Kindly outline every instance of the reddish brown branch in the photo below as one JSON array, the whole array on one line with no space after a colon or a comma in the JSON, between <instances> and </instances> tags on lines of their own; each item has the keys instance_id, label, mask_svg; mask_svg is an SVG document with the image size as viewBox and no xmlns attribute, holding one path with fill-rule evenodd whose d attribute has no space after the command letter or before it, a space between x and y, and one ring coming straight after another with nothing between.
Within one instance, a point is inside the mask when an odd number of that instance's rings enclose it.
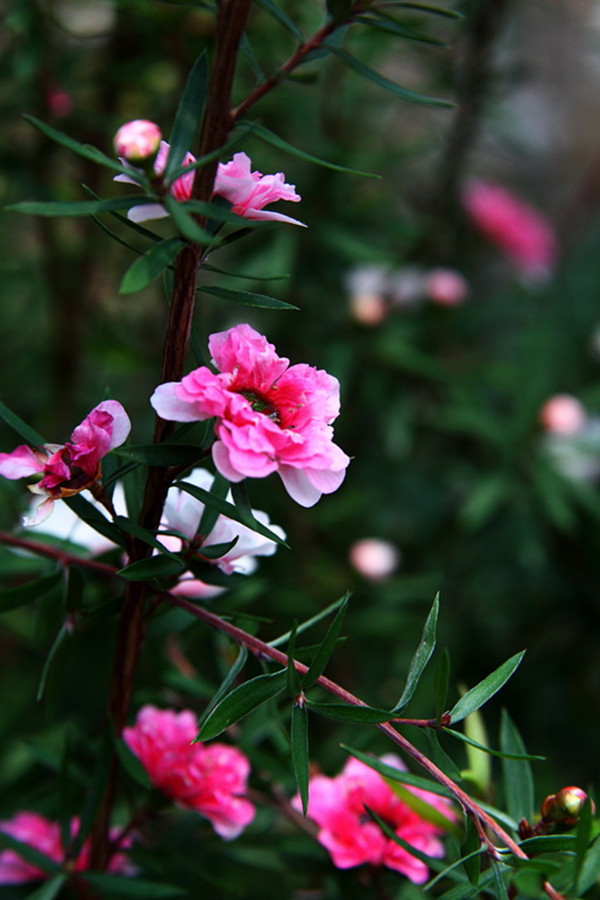
<instances>
[{"instance_id":1,"label":"reddish brown branch","mask_svg":"<svg viewBox=\"0 0 600 900\"><path fill-rule=\"evenodd\" d=\"M17 536L8 533L0 532L0 543L26 550L36 555L53 559L65 568L75 565L92 570L105 575L116 575L116 570L113 566L90 559L66 552L57 547Z\"/></svg>"}]
</instances>

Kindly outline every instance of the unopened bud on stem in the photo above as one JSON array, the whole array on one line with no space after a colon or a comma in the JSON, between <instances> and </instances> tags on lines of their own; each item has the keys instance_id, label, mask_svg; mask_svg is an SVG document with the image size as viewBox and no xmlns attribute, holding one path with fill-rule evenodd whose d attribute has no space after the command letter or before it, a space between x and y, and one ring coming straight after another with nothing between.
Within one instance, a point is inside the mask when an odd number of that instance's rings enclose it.
<instances>
[{"instance_id":1,"label":"unopened bud on stem","mask_svg":"<svg viewBox=\"0 0 600 900\"><path fill-rule=\"evenodd\" d=\"M147 120L133 120L121 126L114 137L114 147L117 155L133 165L145 167L153 162L159 150L162 134L157 124Z\"/></svg>"},{"instance_id":2,"label":"unopened bud on stem","mask_svg":"<svg viewBox=\"0 0 600 900\"><path fill-rule=\"evenodd\" d=\"M541 806L542 819L568 827L574 826L577 822L588 795L580 787L569 786L562 789L556 794L547 796ZM595 807L590 799L593 813Z\"/></svg>"}]
</instances>

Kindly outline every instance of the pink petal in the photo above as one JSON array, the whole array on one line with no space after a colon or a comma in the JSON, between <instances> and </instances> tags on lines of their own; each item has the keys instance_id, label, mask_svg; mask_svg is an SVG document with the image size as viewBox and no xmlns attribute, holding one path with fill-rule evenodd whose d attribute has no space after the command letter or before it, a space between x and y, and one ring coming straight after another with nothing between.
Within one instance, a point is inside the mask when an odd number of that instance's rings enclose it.
<instances>
[{"instance_id":1,"label":"pink petal","mask_svg":"<svg viewBox=\"0 0 600 900\"><path fill-rule=\"evenodd\" d=\"M177 421L186 422L197 421L202 418L198 413L196 403L180 399L178 389L181 382L171 382L169 383L164 383L158 386L151 397L150 402L156 413L162 418L168 421Z\"/></svg>"},{"instance_id":2,"label":"pink petal","mask_svg":"<svg viewBox=\"0 0 600 900\"><path fill-rule=\"evenodd\" d=\"M29 476L36 473L42 472L44 468L44 462L40 461L39 455L26 445L20 445L11 453L0 453L0 476L13 480Z\"/></svg>"},{"instance_id":3,"label":"pink petal","mask_svg":"<svg viewBox=\"0 0 600 900\"><path fill-rule=\"evenodd\" d=\"M285 488L290 497L300 505L306 508L311 507L317 503L323 492L313 485L310 479L302 470L288 466L282 465L278 468L278 472L283 482Z\"/></svg>"}]
</instances>

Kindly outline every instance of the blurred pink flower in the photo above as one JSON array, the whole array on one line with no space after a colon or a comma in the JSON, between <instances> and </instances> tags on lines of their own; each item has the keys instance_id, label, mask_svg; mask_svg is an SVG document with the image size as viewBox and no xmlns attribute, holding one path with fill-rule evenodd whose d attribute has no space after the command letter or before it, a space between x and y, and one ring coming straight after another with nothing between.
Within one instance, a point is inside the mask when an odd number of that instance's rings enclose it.
<instances>
[{"instance_id":1,"label":"blurred pink flower","mask_svg":"<svg viewBox=\"0 0 600 900\"><path fill-rule=\"evenodd\" d=\"M70 441L63 445L47 444L38 449L32 449L26 445L20 445L11 453L0 453L0 476L13 480L41 473L43 478L29 489L36 493L45 495L46 499L41 502L33 519L25 521L29 525L38 525L50 515L55 500L78 494L100 478L100 459L125 441L131 428L130 420L120 402L107 399L95 407L73 431Z\"/></svg>"},{"instance_id":2,"label":"blurred pink flower","mask_svg":"<svg viewBox=\"0 0 600 900\"><path fill-rule=\"evenodd\" d=\"M123 729L123 739L129 748L140 760L153 784L180 806L194 810L209 820L217 834L227 841L236 838L254 818L255 808L245 797L250 766L247 757L237 749L220 743L205 745L193 742L197 733L196 718L193 712L186 710L178 713L172 710L161 710L149 704L140 709L134 726Z\"/></svg>"},{"instance_id":3,"label":"blurred pink flower","mask_svg":"<svg viewBox=\"0 0 600 900\"><path fill-rule=\"evenodd\" d=\"M452 269L442 268L434 268L429 271L425 278L425 292L430 301L441 305L452 306L461 304L466 298L469 292L468 283L462 274Z\"/></svg>"},{"instance_id":4,"label":"blurred pink flower","mask_svg":"<svg viewBox=\"0 0 600 900\"><path fill-rule=\"evenodd\" d=\"M248 219L259 220L274 220L304 226L304 223L278 212L264 210L264 207L279 200L297 202L301 200L300 195L296 193L294 185L286 184L283 173L263 176L259 171L251 172L251 161L245 153L241 152L235 154L232 160L225 164L219 164L214 187L214 194L222 196L231 202L233 212Z\"/></svg>"},{"instance_id":5,"label":"blurred pink flower","mask_svg":"<svg viewBox=\"0 0 600 900\"><path fill-rule=\"evenodd\" d=\"M153 122L146 120L133 120L121 126L114 137L114 148L118 156L133 164L137 164L149 160L153 160L159 151L162 135L159 127Z\"/></svg>"},{"instance_id":6,"label":"blurred pink flower","mask_svg":"<svg viewBox=\"0 0 600 900\"><path fill-rule=\"evenodd\" d=\"M349 555L351 563L357 571L367 579L377 581L385 578L392 574L400 562L400 552L394 544L378 538L365 538L357 541L351 546Z\"/></svg>"},{"instance_id":7,"label":"blurred pink flower","mask_svg":"<svg viewBox=\"0 0 600 900\"><path fill-rule=\"evenodd\" d=\"M231 482L240 482L244 477L261 478L277 471L289 495L300 504L307 507L315 504L323 494L335 491L343 481L349 458L334 442L331 424L339 413L339 382L325 372L305 364L289 365L289 360L278 356L273 345L246 323L210 336L209 349L218 374L203 366L184 377L182 381L161 384L150 400L159 417L172 421L198 421L215 417L217 439L212 448L213 460L219 472Z\"/></svg>"},{"instance_id":8,"label":"blurred pink flower","mask_svg":"<svg viewBox=\"0 0 600 900\"><path fill-rule=\"evenodd\" d=\"M503 187L475 179L467 185L463 198L464 207L477 228L492 242L502 249L524 275L536 281L545 281L551 276L556 265L558 250L555 234L549 222L539 213Z\"/></svg>"},{"instance_id":9,"label":"blurred pink flower","mask_svg":"<svg viewBox=\"0 0 600 900\"><path fill-rule=\"evenodd\" d=\"M222 196L231 202L233 212L245 218L253 220L274 220L304 226L304 223L278 212L263 209L264 207L279 200L297 202L301 200L293 185L286 184L283 173L263 176L259 171L251 172L251 160L245 153L241 152L234 155L233 159L227 163L219 163L213 191L214 195ZM168 213L161 203L133 206L127 213L129 220L140 222L168 216ZM191 199L195 172L191 171L179 177L170 186L169 191L179 202ZM159 178L164 172L170 147L166 141L161 141L159 150L154 163L154 173ZM136 179L125 174L115 176L114 181L137 184ZM188 166L195 162L195 157L191 153L187 153L181 165Z\"/></svg>"},{"instance_id":10,"label":"blurred pink flower","mask_svg":"<svg viewBox=\"0 0 600 900\"><path fill-rule=\"evenodd\" d=\"M0 831L33 848L60 865L64 862L65 850L62 845L59 823L51 822L36 812L23 811L16 814L13 819L0 822ZM19 855L18 850L6 849L0 852L0 885L17 884L34 880L47 880L49 875ZM113 853L109 863L108 871L115 874L129 875L134 873L134 868L123 852ZM90 843L88 838L84 843L75 863L75 871L83 871L89 867ZM79 826L79 819L73 818L70 824L71 837L76 836ZM127 837L120 842L120 850L128 849L131 845L131 838ZM113 828L110 834L111 840L117 840L121 829Z\"/></svg>"},{"instance_id":11,"label":"blurred pink flower","mask_svg":"<svg viewBox=\"0 0 600 900\"><path fill-rule=\"evenodd\" d=\"M565 435L573 435L581 431L585 426L587 419L585 408L577 398L568 394L556 394L548 399L542 407L539 416L541 424L550 433Z\"/></svg>"},{"instance_id":12,"label":"blurred pink flower","mask_svg":"<svg viewBox=\"0 0 600 900\"><path fill-rule=\"evenodd\" d=\"M445 849L438 837L441 833L441 829L422 818L399 799L381 775L358 760L350 758L339 776L332 778L317 774L310 779L308 815L320 826L318 841L328 850L335 866L339 868L349 868L366 863L377 866L384 866L399 872L418 885L424 883L428 877L428 866L390 839L369 816L365 809L367 805L392 828L396 834L420 851L432 857L442 857ZM411 791L452 821L455 817L446 800L432 793L411 787ZM391 754L381 757L382 761L397 768L405 769L400 759ZM293 808L301 811L301 802L298 795L292 799Z\"/></svg>"},{"instance_id":13,"label":"blurred pink flower","mask_svg":"<svg viewBox=\"0 0 600 900\"><path fill-rule=\"evenodd\" d=\"M58 118L63 118L70 114L73 110L74 105L72 96L58 85L50 83L46 86L45 93L47 106L50 113Z\"/></svg>"}]
</instances>

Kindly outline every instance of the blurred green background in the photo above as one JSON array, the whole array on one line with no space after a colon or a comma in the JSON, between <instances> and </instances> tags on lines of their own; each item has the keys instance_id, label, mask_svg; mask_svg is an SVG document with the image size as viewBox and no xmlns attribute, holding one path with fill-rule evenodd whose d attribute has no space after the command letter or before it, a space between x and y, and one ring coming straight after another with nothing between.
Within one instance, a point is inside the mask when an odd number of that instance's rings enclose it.
<instances>
[{"instance_id":1,"label":"blurred green background","mask_svg":"<svg viewBox=\"0 0 600 900\"><path fill-rule=\"evenodd\" d=\"M600 413L600 220L599 16L594 3L539 0L442 3L463 19L405 12L406 24L435 41L401 40L369 28L352 28L343 46L387 77L411 89L457 102L451 109L405 103L331 58L302 68L255 108L252 116L302 150L380 176L380 180L342 174L281 153L254 138L243 147L261 172L282 171L303 197L289 212L310 226L265 228L216 254L211 263L251 275L247 280L218 278L222 286L261 291L298 305L298 313L247 309L201 294L195 327L204 347L208 334L247 320L293 362L309 362L340 378L342 409L335 440L354 458L342 488L309 511L292 505L277 478L249 484L252 503L288 532L291 548L261 563L259 574L214 602L214 609L268 617L259 632L272 638L352 589L345 641L332 663L329 675L376 706L396 702L434 594L441 592L440 644L451 651L453 684L473 685L511 655L527 647L523 666L484 715L495 747L500 706L507 705L530 750L549 759L535 765L540 797L569 783L587 786L596 779L599 741L600 440L567 441L558 449L572 461L566 473L538 421L541 405L557 391L577 395L592 418ZM123 191L103 171L48 141L20 117L25 111L110 154L113 133L128 118L152 118L168 133L182 84L198 52L214 40L213 15L190 2L5 2L5 30L0 38L1 190L5 204L25 199L84 199L83 183L105 198ZM0 219L3 359L0 398L51 441L62 442L90 408L106 395L119 399L133 418L133 443L150 442L153 422L148 399L158 381L167 305L159 283L135 295L118 295L119 281L134 256L91 221L31 218L5 212ZM115 619L102 620L75 639L54 673L44 706L33 701L44 659L61 616L50 600L4 615L0 649L6 664L0 727L6 728L0 780L9 812L26 802L43 806L52 756L66 722L91 734L101 721ZM547 216L559 235L560 259L554 278L543 284L530 283L466 222L458 197L472 175L502 183ZM135 699L202 707L231 650L198 626L178 632L177 647L198 673L198 697L182 682L173 647L160 632L146 646ZM380 323L359 322L351 302L357 275L375 265L396 279L440 266L455 268L469 281L469 296L458 306L442 306L420 296L413 303L392 303L388 290ZM271 772L289 794L292 782L276 727L260 717L242 733L266 784ZM374 732L317 722L312 753L328 774L342 766L341 740L381 752L386 749ZM294 49L293 37L257 5L247 30L255 57L267 74ZM351 544L364 536L386 539L400 550L401 562L391 576L375 582L360 575L348 561ZM23 484L2 482L0 520L7 530L19 520L25 502ZM279 5L310 35L324 12L317 0L283 0ZM419 717L434 714L431 676L426 678L408 712ZM241 100L254 84L253 66L241 59L234 95ZM21 441L2 424L0 446L8 451ZM26 563L3 550L3 565L20 574ZM104 222L130 240L128 231L105 216ZM281 281L260 281L260 276L286 275Z\"/></svg>"}]
</instances>

